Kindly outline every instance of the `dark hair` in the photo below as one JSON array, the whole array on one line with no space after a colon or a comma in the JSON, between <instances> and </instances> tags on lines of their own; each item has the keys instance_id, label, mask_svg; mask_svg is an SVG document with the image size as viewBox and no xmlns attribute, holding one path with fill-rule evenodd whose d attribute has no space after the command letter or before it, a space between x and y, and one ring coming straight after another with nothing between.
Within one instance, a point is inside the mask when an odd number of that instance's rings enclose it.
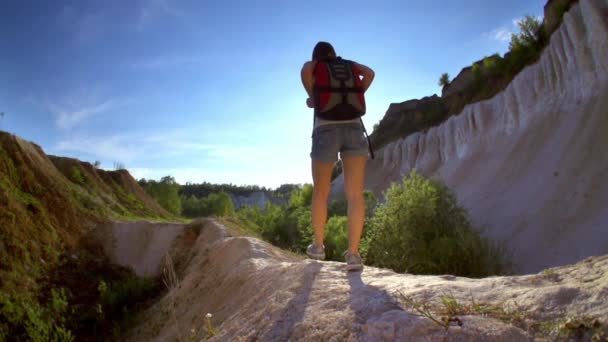
<instances>
[{"instance_id":1,"label":"dark hair","mask_svg":"<svg viewBox=\"0 0 608 342\"><path fill-rule=\"evenodd\" d=\"M313 50L312 59L314 61L318 61L332 59L336 58L336 53L333 47L330 43L326 42L320 41L315 46Z\"/></svg>"}]
</instances>

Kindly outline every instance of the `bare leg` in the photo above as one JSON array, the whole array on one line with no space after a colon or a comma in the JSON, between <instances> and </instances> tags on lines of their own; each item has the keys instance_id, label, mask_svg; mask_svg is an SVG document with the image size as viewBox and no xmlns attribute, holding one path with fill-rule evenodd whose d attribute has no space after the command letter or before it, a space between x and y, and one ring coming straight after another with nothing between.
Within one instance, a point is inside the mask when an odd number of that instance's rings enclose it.
<instances>
[{"instance_id":1,"label":"bare leg","mask_svg":"<svg viewBox=\"0 0 608 342\"><path fill-rule=\"evenodd\" d=\"M343 157L345 195L348 203L348 231L349 253L354 254L359 254L359 246L365 218L365 205L363 193L364 187L365 166L367 161L367 156Z\"/></svg>"},{"instance_id":2,"label":"bare leg","mask_svg":"<svg viewBox=\"0 0 608 342\"><path fill-rule=\"evenodd\" d=\"M312 206L311 205L312 217L312 221L314 232L314 241L316 245L321 246L323 245L324 235L324 228L327 218L327 203L330 190L331 180L331 175L334 165L333 163L329 163L313 160L312 163L313 187Z\"/></svg>"}]
</instances>

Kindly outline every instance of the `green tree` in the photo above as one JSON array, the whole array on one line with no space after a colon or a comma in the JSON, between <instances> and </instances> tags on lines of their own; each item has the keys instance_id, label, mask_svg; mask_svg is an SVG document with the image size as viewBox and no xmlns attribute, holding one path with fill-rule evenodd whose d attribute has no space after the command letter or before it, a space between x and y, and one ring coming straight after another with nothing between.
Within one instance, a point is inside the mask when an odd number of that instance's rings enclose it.
<instances>
[{"instance_id":1,"label":"green tree","mask_svg":"<svg viewBox=\"0 0 608 342\"><path fill-rule=\"evenodd\" d=\"M443 73L440 78L438 84L443 88L449 85L450 83L450 78L448 73Z\"/></svg>"},{"instance_id":2,"label":"green tree","mask_svg":"<svg viewBox=\"0 0 608 342\"><path fill-rule=\"evenodd\" d=\"M179 193L180 186L172 176L165 176L158 182L153 180L147 181L143 180L139 182L147 193L152 197L164 208L171 213L177 215L181 215L181 200Z\"/></svg>"},{"instance_id":3,"label":"green tree","mask_svg":"<svg viewBox=\"0 0 608 342\"><path fill-rule=\"evenodd\" d=\"M533 16L527 15L517 23L520 29L520 33L511 35L510 52L509 60L512 73L516 73L526 65L534 61L539 57L541 49L545 43L545 38L546 34L541 20Z\"/></svg>"},{"instance_id":4,"label":"green tree","mask_svg":"<svg viewBox=\"0 0 608 342\"><path fill-rule=\"evenodd\" d=\"M534 46L538 44L542 41L543 37L542 26L542 22L538 17L527 15L516 23L521 31L517 34L512 34L510 44L510 50L517 49L523 47L530 47Z\"/></svg>"}]
</instances>

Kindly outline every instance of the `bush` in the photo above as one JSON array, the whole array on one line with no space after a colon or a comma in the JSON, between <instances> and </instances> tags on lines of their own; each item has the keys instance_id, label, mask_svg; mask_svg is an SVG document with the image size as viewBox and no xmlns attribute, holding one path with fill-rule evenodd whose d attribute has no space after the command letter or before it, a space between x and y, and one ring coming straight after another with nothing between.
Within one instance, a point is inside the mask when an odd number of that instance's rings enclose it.
<instances>
[{"instance_id":1,"label":"bush","mask_svg":"<svg viewBox=\"0 0 608 342\"><path fill-rule=\"evenodd\" d=\"M494 76L505 73L503 66L504 62L498 53L497 53L483 59L483 65L484 73L489 76Z\"/></svg>"},{"instance_id":2,"label":"bush","mask_svg":"<svg viewBox=\"0 0 608 342\"><path fill-rule=\"evenodd\" d=\"M377 210L369 225L364 248L367 262L371 265L390 268L398 272L406 272L418 274L449 274L472 277L482 277L501 273L506 269L501 251L484 239L472 227L465 209L457 205L456 198L445 185L425 178L413 171L401 184L393 184L386 193L386 200Z\"/></svg>"},{"instance_id":3,"label":"bush","mask_svg":"<svg viewBox=\"0 0 608 342\"><path fill-rule=\"evenodd\" d=\"M20 295L10 296L0 292L0 340L2 341L11 339L16 340L47 341L74 341L74 337L71 331L65 328L66 321L65 317L68 310L68 303L64 289L52 289L50 295L50 299L46 305L42 305L35 300L26 296Z\"/></svg>"},{"instance_id":4,"label":"bush","mask_svg":"<svg viewBox=\"0 0 608 342\"><path fill-rule=\"evenodd\" d=\"M472 67L473 79L475 83L480 83L482 80L483 76L481 66L478 64L476 63L472 65Z\"/></svg>"}]
</instances>

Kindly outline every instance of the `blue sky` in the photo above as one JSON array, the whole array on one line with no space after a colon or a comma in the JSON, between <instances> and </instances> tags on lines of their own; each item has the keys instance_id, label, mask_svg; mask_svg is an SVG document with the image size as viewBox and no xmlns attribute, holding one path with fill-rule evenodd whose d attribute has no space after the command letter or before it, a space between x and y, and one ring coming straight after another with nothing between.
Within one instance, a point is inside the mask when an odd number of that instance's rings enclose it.
<instances>
[{"instance_id":1,"label":"blue sky","mask_svg":"<svg viewBox=\"0 0 608 342\"><path fill-rule=\"evenodd\" d=\"M0 120L0 129L37 143L49 154L72 157L91 162L100 161L102 168L113 169L115 163L121 163L137 178L159 179L170 174L180 182L206 182L276 187L284 183L310 183L310 139L313 112L305 106L306 97L299 76L301 66L310 56L316 41L331 41L339 55L369 66L376 71L376 79L366 95L369 110L363 119L369 131L381 119L390 104L440 93L438 78L445 71L453 77L464 67L485 56L507 51L510 33L516 31L514 20L527 14L541 15L545 1L531 0L500 1L496 0L346 1L259 1L207 0L68 1L0 0L0 112L6 113Z\"/></svg>"}]
</instances>

